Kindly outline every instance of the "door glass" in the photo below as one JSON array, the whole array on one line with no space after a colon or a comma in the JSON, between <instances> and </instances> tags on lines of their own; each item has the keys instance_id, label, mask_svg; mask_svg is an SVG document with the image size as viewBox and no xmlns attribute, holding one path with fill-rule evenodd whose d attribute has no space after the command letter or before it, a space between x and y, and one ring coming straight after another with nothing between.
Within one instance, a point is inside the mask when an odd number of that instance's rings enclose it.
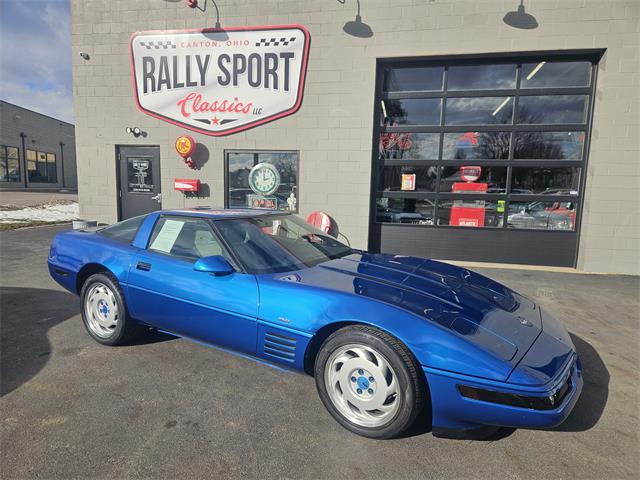
<instances>
[{"instance_id":1,"label":"door glass","mask_svg":"<svg viewBox=\"0 0 640 480\"><path fill-rule=\"evenodd\" d=\"M588 102L588 96L584 95L550 95L548 96L522 96L519 100L517 116L517 123L524 124L572 124L583 123L586 121L586 117Z\"/></svg>"},{"instance_id":2,"label":"door glass","mask_svg":"<svg viewBox=\"0 0 640 480\"><path fill-rule=\"evenodd\" d=\"M376 204L376 222L383 223L396 223L426 225L434 225L434 215L435 199L431 198L378 198Z\"/></svg>"},{"instance_id":3,"label":"door glass","mask_svg":"<svg viewBox=\"0 0 640 480\"><path fill-rule=\"evenodd\" d=\"M381 112L380 118L382 126L419 125L440 125L441 99L387 99L381 100L379 105Z\"/></svg>"},{"instance_id":4,"label":"door glass","mask_svg":"<svg viewBox=\"0 0 640 480\"><path fill-rule=\"evenodd\" d=\"M447 89L450 90L468 90L491 89L506 89L515 88L516 68L515 64L501 64L496 65L476 65L454 66L449 67Z\"/></svg>"},{"instance_id":5,"label":"door glass","mask_svg":"<svg viewBox=\"0 0 640 480\"><path fill-rule=\"evenodd\" d=\"M388 92L407 91L430 91L442 89L444 67L440 66L436 67L389 67L385 68L384 73L383 89Z\"/></svg>"},{"instance_id":6,"label":"door glass","mask_svg":"<svg viewBox=\"0 0 640 480\"><path fill-rule=\"evenodd\" d=\"M513 167L511 191L512 194L532 194L555 195L578 195L580 175L581 169L573 167Z\"/></svg>"},{"instance_id":7,"label":"door glass","mask_svg":"<svg viewBox=\"0 0 640 480\"><path fill-rule=\"evenodd\" d=\"M473 97L451 98L447 99L446 108L446 125L472 125L495 124L507 124L512 123L513 97Z\"/></svg>"},{"instance_id":8,"label":"door glass","mask_svg":"<svg viewBox=\"0 0 640 480\"><path fill-rule=\"evenodd\" d=\"M127 157L127 163L128 193L152 193L154 190L152 166L152 162L150 157Z\"/></svg>"},{"instance_id":9,"label":"door glass","mask_svg":"<svg viewBox=\"0 0 640 480\"><path fill-rule=\"evenodd\" d=\"M510 202L508 216L508 228L544 230L574 230L576 219L576 201L551 202L533 201L531 202Z\"/></svg>"},{"instance_id":10,"label":"door glass","mask_svg":"<svg viewBox=\"0 0 640 480\"><path fill-rule=\"evenodd\" d=\"M395 132L385 132L380 134L379 153L380 160L387 159L426 160L438 160L439 151L440 133L415 133L405 132L401 133Z\"/></svg>"},{"instance_id":11,"label":"door glass","mask_svg":"<svg viewBox=\"0 0 640 480\"><path fill-rule=\"evenodd\" d=\"M442 159L447 160L486 159L508 159L509 155L511 132L478 132L466 131L468 132L444 133L443 150Z\"/></svg>"},{"instance_id":12,"label":"door glass","mask_svg":"<svg viewBox=\"0 0 640 480\"><path fill-rule=\"evenodd\" d=\"M514 132L514 159L547 159L570 160L582 160L585 139L586 135L585 132L575 131L571 132Z\"/></svg>"},{"instance_id":13,"label":"door glass","mask_svg":"<svg viewBox=\"0 0 640 480\"><path fill-rule=\"evenodd\" d=\"M521 88L573 87L583 87L589 85L589 80L591 67L591 63L586 61L576 62L548 62L543 61L535 63L526 63L522 65L522 73Z\"/></svg>"},{"instance_id":14,"label":"door glass","mask_svg":"<svg viewBox=\"0 0 640 480\"><path fill-rule=\"evenodd\" d=\"M418 192L423 191L432 192L436 191L437 167L430 166L401 165L403 166L384 166L380 176L378 188L379 191L414 191Z\"/></svg>"}]
</instances>

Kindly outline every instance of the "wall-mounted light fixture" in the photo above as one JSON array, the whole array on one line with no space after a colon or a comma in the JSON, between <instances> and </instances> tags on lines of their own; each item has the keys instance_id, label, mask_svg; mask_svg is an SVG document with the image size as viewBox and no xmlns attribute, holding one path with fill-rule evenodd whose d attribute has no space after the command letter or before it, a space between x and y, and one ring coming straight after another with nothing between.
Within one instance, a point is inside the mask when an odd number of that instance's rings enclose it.
<instances>
[{"instance_id":1,"label":"wall-mounted light fixture","mask_svg":"<svg viewBox=\"0 0 640 480\"><path fill-rule=\"evenodd\" d=\"M131 134L136 138L142 135L142 130L138 127L126 127L126 133Z\"/></svg>"},{"instance_id":2,"label":"wall-mounted light fixture","mask_svg":"<svg viewBox=\"0 0 640 480\"><path fill-rule=\"evenodd\" d=\"M538 23L535 17L530 14L525 12L525 8L523 2L525 0L521 0L519 5L516 11L511 11L506 14L503 18L503 22L508 25L514 28L523 29L534 29L538 27Z\"/></svg>"},{"instance_id":3,"label":"wall-mounted light fixture","mask_svg":"<svg viewBox=\"0 0 640 480\"><path fill-rule=\"evenodd\" d=\"M360 0L357 0L357 13L354 21L347 21L343 27L343 31L348 34L355 37L362 38L368 38L373 36L373 32L370 26L362 21L362 18L360 12ZM346 0L338 0L338 3L345 4Z\"/></svg>"},{"instance_id":4,"label":"wall-mounted light fixture","mask_svg":"<svg viewBox=\"0 0 640 480\"><path fill-rule=\"evenodd\" d=\"M79 56L85 60L89 60L90 58L89 54L81 51L80 53L79 51Z\"/></svg>"}]
</instances>

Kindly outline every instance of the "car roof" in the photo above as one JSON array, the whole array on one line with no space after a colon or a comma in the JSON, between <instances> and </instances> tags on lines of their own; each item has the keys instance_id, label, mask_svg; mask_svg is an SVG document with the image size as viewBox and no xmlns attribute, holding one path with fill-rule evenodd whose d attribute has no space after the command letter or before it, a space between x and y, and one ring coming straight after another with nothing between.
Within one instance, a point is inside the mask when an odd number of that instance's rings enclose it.
<instances>
[{"instance_id":1,"label":"car roof","mask_svg":"<svg viewBox=\"0 0 640 480\"><path fill-rule=\"evenodd\" d=\"M228 209L219 209L208 207L195 207L190 209L185 209L163 210L155 212L160 214L171 215L189 216L202 217L214 219L243 218L248 218L261 217L275 215L289 215L289 212L275 210L261 209L238 208Z\"/></svg>"}]
</instances>

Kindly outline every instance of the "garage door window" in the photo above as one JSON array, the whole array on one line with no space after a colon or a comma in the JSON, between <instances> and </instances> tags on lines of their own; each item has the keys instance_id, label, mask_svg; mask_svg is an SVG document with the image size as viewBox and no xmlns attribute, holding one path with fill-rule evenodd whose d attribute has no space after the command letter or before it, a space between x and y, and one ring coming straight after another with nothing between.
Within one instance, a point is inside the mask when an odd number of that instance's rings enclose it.
<instances>
[{"instance_id":1,"label":"garage door window","mask_svg":"<svg viewBox=\"0 0 640 480\"><path fill-rule=\"evenodd\" d=\"M380 64L377 103L373 184L376 188L373 218L376 223L401 223L427 227L479 228L576 231L578 225L591 121L595 60L575 54L558 57L489 58L468 60L453 58L448 61L390 61Z\"/></svg>"}]
</instances>

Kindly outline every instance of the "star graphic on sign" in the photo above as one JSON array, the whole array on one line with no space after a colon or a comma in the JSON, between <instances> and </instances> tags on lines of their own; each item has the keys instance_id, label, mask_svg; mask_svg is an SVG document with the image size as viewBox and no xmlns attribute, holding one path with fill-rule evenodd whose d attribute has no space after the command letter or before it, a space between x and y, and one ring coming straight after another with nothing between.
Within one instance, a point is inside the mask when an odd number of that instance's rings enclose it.
<instances>
[{"instance_id":1,"label":"star graphic on sign","mask_svg":"<svg viewBox=\"0 0 640 480\"><path fill-rule=\"evenodd\" d=\"M214 117L212 121L212 124L215 125L219 125L219 119L216 117Z\"/></svg>"}]
</instances>

